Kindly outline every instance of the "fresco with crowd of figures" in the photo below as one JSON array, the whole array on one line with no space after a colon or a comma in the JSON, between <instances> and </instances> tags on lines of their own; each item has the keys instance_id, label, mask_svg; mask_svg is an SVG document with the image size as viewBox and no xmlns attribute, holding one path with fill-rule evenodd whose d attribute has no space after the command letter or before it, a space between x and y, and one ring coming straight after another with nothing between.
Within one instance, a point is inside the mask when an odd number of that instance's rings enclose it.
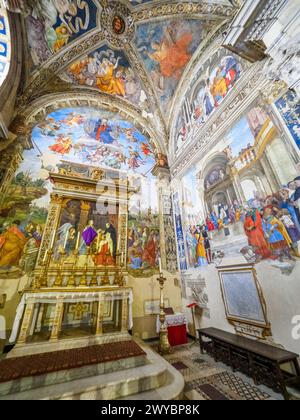
<instances>
[{"instance_id":1,"label":"fresco with crowd of figures","mask_svg":"<svg viewBox=\"0 0 300 420\"><path fill-rule=\"evenodd\" d=\"M49 174L56 171L66 175L71 164L78 164L78 176L86 176L88 169L108 168L113 171L125 173L139 188L139 192L131 199L130 208L133 218L130 225L131 235L135 242L130 245L130 268L140 273L144 269L154 269L158 266L159 240L157 228L157 205L155 180L151 173L156 161L154 145L129 122L110 112L86 108L59 109L49 115L32 130L32 149L24 151L23 160L6 195L2 201L0 212L0 270L32 269L41 241L49 204L52 185L49 179ZM141 261L139 265L132 255L137 253L135 247L138 243ZM105 232L105 225L112 220L100 220L98 228ZM67 216L62 222L61 228L71 223ZM78 203L74 203L70 211L72 216ZM64 241L63 230L57 239ZM138 237L142 228L142 238Z\"/></svg>"},{"instance_id":2,"label":"fresco with crowd of figures","mask_svg":"<svg viewBox=\"0 0 300 420\"><path fill-rule=\"evenodd\" d=\"M183 178L181 188L183 200L182 212L187 259L189 268L204 268L214 264L219 264L225 258L243 256L246 261L253 263L264 261L279 269L285 274L290 274L299 260L300 240L300 172L294 161L296 151L291 139L281 134L275 124L275 120L269 109L265 109L257 104L253 105L242 118L220 140L213 154L196 163Z\"/></svg>"}]
</instances>

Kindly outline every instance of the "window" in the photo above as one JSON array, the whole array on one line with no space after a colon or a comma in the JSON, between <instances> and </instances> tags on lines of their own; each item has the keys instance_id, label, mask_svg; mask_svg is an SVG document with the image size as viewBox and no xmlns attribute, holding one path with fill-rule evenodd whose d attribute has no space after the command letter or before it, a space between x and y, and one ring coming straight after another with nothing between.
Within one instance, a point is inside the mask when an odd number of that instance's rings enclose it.
<instances>
[{"instance_id":1,"label":"window","mask_svg":"<svg viewBox=\"0 0 300 420\"><path fill-rule=\"evenodd\" d=\"M0 5L0 88L3 83L8 73L10 64L11 54L10 32L7 13L5 9L1 7L1 2Z\"/></svg>"}]
</instances>

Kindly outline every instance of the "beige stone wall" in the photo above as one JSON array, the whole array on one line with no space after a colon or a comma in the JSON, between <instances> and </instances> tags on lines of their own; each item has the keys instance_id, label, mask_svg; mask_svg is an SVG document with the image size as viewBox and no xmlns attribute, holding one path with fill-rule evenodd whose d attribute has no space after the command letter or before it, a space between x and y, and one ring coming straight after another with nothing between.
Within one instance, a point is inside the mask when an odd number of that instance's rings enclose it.
<instances>
[{"instance_id":1,"label":"beige stone wall","mask_svg":"<svg viewBox=\"0 0 300 420\"><path fill-rule=\"evenodd\" d=\"M160 290L157 278L159 276L154 276L147 278L134 278L129 275L128 286L133 288L134 301L133 304L133 316L134 324L133 333L143 339L149 339L157 336L156 329L156 315L145 315L145 302L147 301L160 299ZM178 282L178 275L172 275L164 271L164 275L167 279L164 290L164 298L169 300L169 305L173 308L174 312L182 312L181 288Z\"/></svg>"}]
</instances>

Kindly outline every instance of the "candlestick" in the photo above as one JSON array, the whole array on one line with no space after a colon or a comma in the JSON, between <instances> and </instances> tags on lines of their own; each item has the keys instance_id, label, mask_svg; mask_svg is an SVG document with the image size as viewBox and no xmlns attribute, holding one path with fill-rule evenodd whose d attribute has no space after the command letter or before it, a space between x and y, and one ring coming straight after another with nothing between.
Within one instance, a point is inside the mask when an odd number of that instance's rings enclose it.
<instances>
[{"instance_id":1,"label":"candlestick","mask_svg":"<svg viewBox=\"0 0 300 420\"><path fill-rule=\"evenodd\" d=\"M164 278L162 273L160 273L160 276L157 280L159 284L160 288L160 315L159 313L160 326L159 339L160 337L159 349L159 353L162 354L167 354L172 352L172 351L168 338L168 330L166 326L165 321L166 317L164 307L164 293L163 295L164 283L166 282L166 278Z\"/></svg>"},{"instance_id":2,"label":"candlestick","mask_svg":"<svg viewBox=\"0 0 300 420\"><path fill-rule=\"evenodd\" d=\"M124 252L122 252L121 257L121 265L123 265L124 261Z\"/></svg>"},{"instance_id":3,"label":"candlestick","mask_svg":"<svg viewBox=\"0 0 300 420\"><path fill-rule=\"evenodd\" d=\"M64 245L64 249L66 249L67 243L69 236L69 231L68 231L65 238Z\"/></svg>"}]
</instances>

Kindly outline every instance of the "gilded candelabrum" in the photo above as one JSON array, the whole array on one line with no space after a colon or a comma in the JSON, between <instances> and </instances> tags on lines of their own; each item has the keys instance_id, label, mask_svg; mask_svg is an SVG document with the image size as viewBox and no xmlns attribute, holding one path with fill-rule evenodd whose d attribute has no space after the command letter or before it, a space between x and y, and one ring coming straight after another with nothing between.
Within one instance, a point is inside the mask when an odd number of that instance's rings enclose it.
<instances>
[{"instance_id":1,"label":"gilded candelabrum","mask_svg":"<svg viewBox=\"0 0 300 420\"><path fill-rule=\"evenodd\" d=\"M36 284L37 289L38 288L43 287L47 287L48 285L48 274L49 268L53 253L53 252L52 248L51 250L46 250L46 253L44 259L42 263L42 269L41 267L40 277Z\"/></svg>"},{"instance_id":2,"label":"gilded candelabrum","mask_svg":"<svg viewBox=\"0 0 300 420\"><path fill-rule=\"evenodd\" d=\"M160 277L156 280L159 282L160 290L160 313L159 317L160 323L160 331L159 336L160 340L159 345L159 353L162 354L166 354L171 353L171 347L168 338L168 331L165 323L165 319L166 315L165 314L163 288L164 290L164 284L167 280L167 279L163 277L163 273L160 273Z\"/></svg>"},{"instance_id":3,"label":"gilded candelabrum","mask_svg":"<svg viewBox=\"0 0 300 420\"><path fill-rule=\"evenodd\" d=\"M121 265L117 266L118 270L115 279L114 284L118 285L119 287L123 287L124 285L124 276L123 272L124 268L123 253L118 253L117 255L116 253L117 260L117 262L119 258L120 264ZM123 258L120 258L121 257Z\"/></svg>"},{"instance_id":4,"label":"gilded candelabrum","mask_svg":"<svg viewBox=\"0 0 300 420\"><path fill-rule=\"evenodd\" d=\"M65 249L61 249L59 252L60 256L59 266L58 268L58 272L54 283L53 286L58 287L62 287L63 283L63 266L66 253Z\"/></svg>"},{"instance_id":5,"label":"gilded candelabrum","mask_svg":"<svg viewBox=\"0 0 300 420\"><path fill-rule=\"evenodd\" d=\"M102 285L108 285L110 282L108 272L107 259L105 265L105 270L103 278ZM106 254L107 258L111 255L110 252L107 252Z\"/></svg>"},{"instance_id":6,"label":"gilded candelabrum","mask_svg":"<svg viewBox=\"0 0 300 420\"><path fill-rule=\"evenodd\" d=\"M73 252L74 261L73 264L71 276L69 278L67 285L69 287L75 287L76 285L76 278L75 274L76 272L78 259L79 253L78 249L75 249Z\"/></svg>"},{"instance_id":7,"label":"gilded candelabrum","mask_svg":"<svg viewBox=\"0 0 300 420\"><path fill-rule=\"evenodd\" d=\"M98 274L97 269L96 258L94 258L94 265L93 272L90 284L90 286L98 286ZM94 255L95 257L95 254Z\"/></svg>"}]
</instances>

